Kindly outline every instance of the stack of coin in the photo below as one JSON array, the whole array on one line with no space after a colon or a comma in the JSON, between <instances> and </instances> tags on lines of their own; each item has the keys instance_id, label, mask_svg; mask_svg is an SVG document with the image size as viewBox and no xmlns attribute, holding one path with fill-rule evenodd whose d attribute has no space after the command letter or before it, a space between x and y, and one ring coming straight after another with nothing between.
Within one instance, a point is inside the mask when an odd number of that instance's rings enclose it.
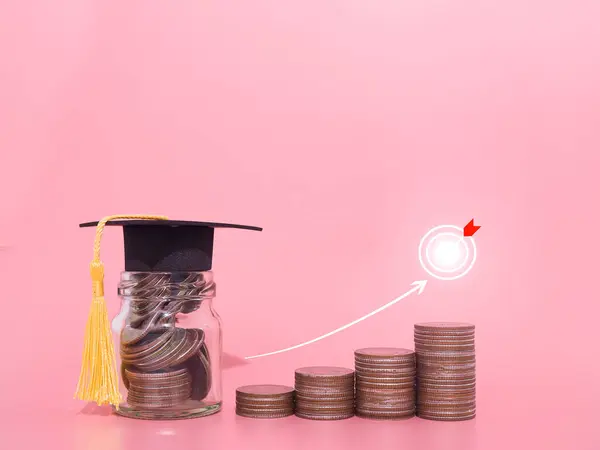
<instances>
[{"instance_id":1,"label":"stack of coin","mask_svg":"<svg viewBox=\"0 0 600 450\"><path fill-rule=\"evenodd\" d=\"M177 401L182 402L190 398L194 400L202 400L207 396L211 386L210 365L208 351L204 342L205 336L202 329L166 328L160 331L137 333L137 329L129 327L122 332L121 339L121 374L125 387L130 391L128 396L133 402L127 401L131 406L153 408L174 406ZM175 396L164 406L162 402L148 401L141 401L141 397L152 394L163 388L165 374L179 373L182 369L191 380L191 390L185 398L181 397L186 390ZM144 389L140 389L136 384L130 373L138 380L143 378ZM157 381L156 385L152 387L153 380Z\"/></svg>"},{"instance_id":2,"label":"stack of coin","mask_svg":"<svg viewBox=\"0 0 600 450\"><path fill-rule=\"evenodd\" d=\"M349 418L354 415L354 370L338 367L306 367L295 370L296 408L296 416L303 418L315 420L336 420Z\"/></svg>"},{"instance_id":3,"label":"stack of coin","mask_svg":"<svg viewBox=\"0 0 600 450\"><path fill-rule=\"evenodd\" d=\"M127 402L131 406L147 409L171 407L176 405L186 400L190 397L192 389L192 380L188 371L185 368L177 370L160 372L161 373L147 373L137 372L126 369L124 371L128 381L129 387L127 398Z\"/></svg>"},{"instance_id":4,"label":"stack of coin","mask_svg":"<svg viewBox=\"0 0 600 450\"><path fill-rule=\"evenodd\" d=\"M355 350L356 389L356 414L360 417L374 419L398 419L412 417L415 413L415 356L414 351L400 348L366 348Z\"/></svg>"},{"instance_id":5,"label":"stack of coin","mask_svg":"<svg viewBox=\"0 0 600 450\"><path fill-rule=\"evenodd\" d=\"M203 329L177 327L178 315L187 314L199 309L202 297L214 295L215 283L206 272L187 273L183 272L163 273L123 272L119 288L119 295L127 300L128 312L120 337L121 374L125 387L129 390L128 403L138 409L155 409L163 407L168 408L189 400L201 401L207 397L212 387L212 365ZM191 380L191 391L188 392L187 386L167 401L154 401L156 393L165 387L164 374L178 373L184 369ZM130 378L129 373L139 374L135 380ZM143 388L136 382L143 377ZM142 374L148 375L145 379ZM156 384L152 385L154 379Z\"/></svg>"},{"instance_id":6,"label":"stack of coin","mask_svg":"<svg viewBox=\"0 0 600 450\"><path fill-rule=\"evenodd\" d=\"M289 416L294 413L294 388L280 385L249 385L240 387L236 391L236 414L246 417L257 418L277 418Z\"/></svg>"},{"instance_id":7,"label":"stack of coin","mask_svg":"<svg viewBox=\"0 0 600 450\"><path fill-rule=\"evenodd\" d=\"M474 418L476 409L475 390L475 345L474 340L475 328L473 324L440 322L416 324L414 330L415 348L417 356L417 414L420 418L435 420L465 420Z\"/></svg>"}]
</instances>

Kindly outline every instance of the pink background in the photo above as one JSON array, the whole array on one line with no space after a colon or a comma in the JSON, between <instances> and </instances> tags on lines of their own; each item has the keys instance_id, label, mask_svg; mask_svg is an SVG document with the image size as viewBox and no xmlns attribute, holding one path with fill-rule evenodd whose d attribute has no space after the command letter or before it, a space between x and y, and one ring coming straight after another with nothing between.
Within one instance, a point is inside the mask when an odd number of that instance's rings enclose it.
<instances>
[{"instance_id":1,"label":"pink background","mask_svg":"<svg viewBox=\"0 0 600 450\"><path fill-rule=\"evenodd\" d=\"M600 155L600 4L595 0L449 0L229 1L3 0L0 7L0 188L0 272L4 305L0 426L2 440L16 449L35 444L54 449L217 448L358 448L365 439L373 448L436 449L495 449L516 448L597 450L598 352L597 237ZM91 412L72 398L78 374L83 332L90 301L89 265L94 232L77 228L77 223L116 213L162 213L174 218L241 222L265 227L264 233L224 230L217 235L215 270L219 286L218 309L225 323L225 352L242 357L274 350L310 339L363 315L406 291L412 281L426 277L417 260L418 239L432 226L446 223L463 225L473 217L482 229L476 234L479 260L467 277L450 282L431 280L421 297L413 296L374 318L310 347L232 367L225 372L225 406L222 414L199 420L167 423L140 422ZM354 419L337 423L317 423L294 418L268 422L237 418L232 410L235 386L258 382L292 383L294 367L316 364L352 365L352 349L372 345L411 346L412 323L427 320L469 320L478 326L478 417L475 421L451 424L422 421L383 423ZM111 315L119 303L113 289L122 266L122 234L111 229L103 241Z\"/></svg>"}]
</instances>

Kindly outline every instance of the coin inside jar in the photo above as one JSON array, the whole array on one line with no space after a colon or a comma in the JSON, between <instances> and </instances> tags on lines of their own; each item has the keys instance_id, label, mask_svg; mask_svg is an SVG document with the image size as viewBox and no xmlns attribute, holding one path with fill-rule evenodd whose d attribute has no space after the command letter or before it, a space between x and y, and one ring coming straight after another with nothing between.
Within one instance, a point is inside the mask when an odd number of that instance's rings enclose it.
<instances>
[{"instance_id":1,"label":"coin inside jar","mask_svg":"<svg viewBox=\"0 0 600 450\"><path fill-rule=\"evenodd\" d=\"M133 345L143 339L146 335L152 331L153 323L150 319L145 322L138 325L138 327L134 327L131 323L125 325L125 326L121 332L121 343L124 345Z\"/></svg>"},{"instance_id":2,"label":"coin inside jar","mask_svg":"<svg viewBox=\"0 0 600 450\"><path fill-rule=\"evenodd\" d=\"M147 373L131 370L126 371L128 377L132 379L151 379L155 380L166 379L171 379L177 377L185 377L187 373L185 369L176 369L178 370L166 371L162 371L154 373Z\"/></svg>"},{"instance_id":3,"label":"coin inside jar","mask_svg":"<svg viewBox=\"0 0 600 450\"><path fill-rule=\"evenodd\" d=\"M180 349L179 353L175 355L169 365L172 366L178 366L186 361L199 351L204 342L204 332L199 329L186 329L187 337L187 341L184 347Z\"/></svg>"},{"instance_id":4,"label":"coin inside jar","mask_svg":"<svg viewBox=\"0 0 600 450\"><path fill-rule=\"evenodd\" d=\"M131 311L132 321L139 321L139 320L155 313L161 309L162 303L161 301L140 301L132 300L130 305Z\"/></svg>"},{"instance_id":5,"label":"coin inside jar","mask_svg":"<svg viewBox=\"0 0 600 450\"><path fill-rule=\"evenodd\" d=\"M200 350L185 362L185 365L191 374L192 382L192 391L191 398L195 400L204 400L210 391L212 385L211 380L210 364L204 353ZM202 348L206 346L203 344Z\"/></svg>"},{"instance_id":6,"label":"coin inside jar","mask_svg":"<svg viewBox=\"0 0 600 450\"><path fill-rule=\"evenodd\" d=\"M129 382L127 401L129 405L147 408L158 408L174 406L183 402L190 398L191 392L191 378L189 372L184 368L173 370L164 370L159 372L149 373L133 370L125 369L125 375Z\"/></svg>"},{"instance_id":7,"label":"coin inside jar","mask_svg":"<svg viewBox=\"0 0 600 450\"><path fill-rule=\"evenodd\" d=\"M175 333L165 346L161 347L159 351L138 360L134 364L138 369L146 371L157 371L169 367L171 363L176 357L178 353L185 345L187 341L187 334L185 329L176 329Z\"/></svg>"},{"instance_id":8,"label":"coin inside jar","mask_svg":"<svg viewBox=\"0 0 600 450\"><path fill-rule=\"evenodd\" d=\"M120 349L120 353L122 361L128 363L134 363L158 351L164 345L165 345L172 336L175 330L174 327L163 331L150 333L145 336L135 345L129 345L122 343Z\"/></svg>"}]
</instances>

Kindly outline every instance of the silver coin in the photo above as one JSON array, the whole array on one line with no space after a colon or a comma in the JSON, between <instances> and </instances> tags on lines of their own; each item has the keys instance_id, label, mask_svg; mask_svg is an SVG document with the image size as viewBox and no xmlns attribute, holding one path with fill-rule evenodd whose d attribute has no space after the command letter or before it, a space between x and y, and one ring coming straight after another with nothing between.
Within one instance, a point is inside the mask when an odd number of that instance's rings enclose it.
<instances>
[{"instance_id":1,"label":"silver coin","mask_svg":"<svg viewBox=\"0 0 600 450\"><path fill-rule=\"evenodd\" d=\"M148 342L148 346L144 345L142 351L136 352L137 346L133 346L121 345L121 359L129 364L134 364L143 363L148 361L155 357L155 355L163 353L175 335L175 329L171 329L163 333L153 341ZM151 336L149 335L144 338L144 340Z\"/></svg>"},{"instance_id":2,"label":"silver coin","mask_svg":"<svg viewBox=\"0 0 600 450\"><path fill-rule=\"evenodd\" d=\"M194 354L198 353L198 352L204 341L204 334L202 330L196 329L186 329L187 337L187 341L185 345L169 364L171 366L176 366L183 363L188 359Z\"/></svg>"},{"instance_id":3,"label":"silver coin","mask_svg":"<svg viewBox=\"0 0 600 450\"><path fill-rule=\"evenodd\" d=\"M192 379L192 391L191 398L195 400L203 400L208 394L212 386L211 371L210 363L202 350L205 346L203 343L200 351L187 360L185 364L190 372Z\"/></svg>"},{"instance_id":4,"label":"silver coin","mask_svg":"<svg viewBox=\"0 0 600 450\"><path fill-rule=\"evenodd\" d=\"M149 333L135 345L128 345L122 342L120 348L121 359L126 362L134 362L151 354L158 351L164 345L165 345L172 336L175 330L174 328L168 328L161 332L155 332Z\"/></svg>"},{"instance_id":5,"label":"silver coin","mask_svg":"<svg viewBox=\"0 0 600 450\"><path fill-rule=\"evenodd\" d=\"M131 300L131 309L132 313L138 320L154 313L161 309L163 301L149 300Z\"/></svg>"},{"instance_id":6,"label":"silver coin","mask_svg":"<svg viewBox=\"0 0 600 450\"><path fill-rule=\"evenodd\" d=\"M160 351L152 354L146 357L136 361L134 365L140 370L150 372L160 370L169 367L170 363L173 359L187 342L187 334L185 329L177 329L172 337L168 342L168 344L162 347Z\"/></svg>"}]
</instances>

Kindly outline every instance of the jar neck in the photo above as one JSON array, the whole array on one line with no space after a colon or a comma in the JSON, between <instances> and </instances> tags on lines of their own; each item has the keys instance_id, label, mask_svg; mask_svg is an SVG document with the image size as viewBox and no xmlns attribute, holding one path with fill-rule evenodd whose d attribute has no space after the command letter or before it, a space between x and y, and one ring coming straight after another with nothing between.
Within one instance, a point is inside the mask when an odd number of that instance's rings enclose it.
<instances>
[{"instance_id":1,"label":"jar neck","mask_svg":"<svg viewBox=\"0 0 600 450\"><path fill-rule=\"evenodd\" d=\"M118 288L118 293L121 297L136 301L157 301L162 302L167 301L172 302L193 300L198 301L210 300L215 297L216 287L212 271L194 272L132 272L127 271L122 272Z\"/></svg>"}]
</instances>

